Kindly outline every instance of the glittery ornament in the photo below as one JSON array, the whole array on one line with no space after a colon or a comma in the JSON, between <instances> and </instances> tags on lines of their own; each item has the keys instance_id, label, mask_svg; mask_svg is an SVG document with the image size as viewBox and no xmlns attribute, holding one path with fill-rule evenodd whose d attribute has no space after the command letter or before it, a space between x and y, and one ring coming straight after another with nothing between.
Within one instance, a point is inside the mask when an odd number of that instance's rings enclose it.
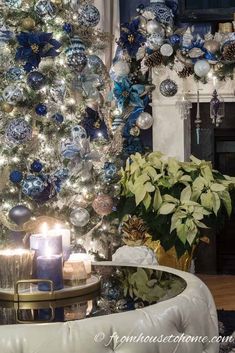
<instances>
[{"instance_id":1,"label":"glittery ornament","mask_svg":"<svg viewBox=\"0 0 235 353\"><path fill-rule=\"evenodd\" d=\"M4 100L10 104L15 105L19 102L23 100L24 96L24 94L23 90L20 86L16 85L9 85L3 90L2 95Z\"/></svg>"},{"instance_id":2,"label":"glittery ornament","mask_svg":"<svg viewBox=\"0 0 235 353\"><path fill-rule=\"evenodd\" d=\"M14 9L20 8L20 7L22 4L22 0L4 0L4 4L8 7Z\"/></svg>"},{"instance_id":3,"label":"glittery ornament","mask_svg":"<svg viewBox=\"0 0 235 353\"><path fill-rule=\"evenodd\" d=\"M8 103L3 101L2 103L1 101L1 110L4 112L9 113L13 111L14 107L14 106Z\"/></svg>"},{"instance_id":4,"label":"glittery ornament","mask_svg":"<svg viewBox=\"0 0 235 353\"><path fill-rule=\"evenodd\" d=\"M146 43L147 47L149 47L151 49L155 50L157 49L163 44L164 40L164 35L160 33L155 33L153 34L147 38L147 42Z\"/></svg>"},{"instance_id":5,"label":"glittery ornament","mask_svg":"<svg viewBox=\"0 0 235 353\"><path fill-rule=\"evenodd\" d=\"M87 57L85 53L79 49L77 49L73 47L69 47L66 51L66 57L68 66L73 69L80 73L81 72L82 72L85 67L87 63Z\"/></svg>"},{"instance_id":6,"label":"glittery ornament","mask_svg":"<svg viewBox=\"0 0 235 353\"><path fill-rule=\"evenodd\" d=\"M198 60L195 64L194 66L194 70L195 74L199 77L204 77L209 73L210 69L210 65L207 60Z\"/></svg>"},{"instance_id":7,"label":"glittery ornament","mask_svg":"<svg viewBox=\"0 0 235 353\"><path fill-rule=\"evenodd\" d=\"M136 122L136 125L142 130L146 130L152 127L154 121L152 115L146 112L142 112L139 116Z\"/></svg>"},{"instance_id":8,"label":"glittery ornament","mask_svg":"<svg viewBox=\"0 0 235 353\"><path fill-rule=\"evenodd\" d=\"M112 126L112 130L114 134L116 130L122 125L124 125L124 122L122 118L118 117L116 117L113 121Z\"/></svg>"},{"instance_id":9,"label":"glittery ornament","mask_svg":"<svg viewBox=\"0 0 235 353\"><path fill-rule=\"evenodd\" d=\"M27 207L23 205L18 205L14 207L9 211L9 216L10 220L17 224L17 225L21 225L29 221L32 216L32 214L31 210Z\"/></svg>"},{"instance_id":10,"label":"glittery ornament","mask_svg":"<svg viewBox=\"0 0 235 353\"><path fill-rule=\"evenodd\" d=\"M87 66L90 70L92 72L98 74L102 74L104 73L106 69L104 64L102 60L96 55L89 55L87 58Z\"/></svg>"},{"instance_id":11,"label":"glittery ornament","mask_svg":"<svg viewBox=\"0 0 235 353\"><path fill-rule=\"evenodd\" d=\"M58 124L62 124L64 120L64 119L63 115L59 113L55 113L51 118L54 122Z\"/></svg>"},{"instance_id":12,"label":"glittery ornament","mask_svg":"<svg viewBox=\"0 0 235 353\"><path fill-rule=\"evenodd\" d=\"M74 210L73 210L70 215L70 220L73 225L79 227L83 227L87 225L90 219L90 215L88 211L86 209L82 208L78 208Z\"/></svg>"},{"instance_id":13,"label":"glittery ornament","mask_svg":"<svg viewBox=\"0 0 235 353\"><path fill-rule=\"evenodd\" d=\"M79 141L87 138L87 134L85 129L80 125L75 125L77 126L72 127L71 131L72 137L74 140Z\"/></svg>"},{"instance_id":14,"label":"glittery ornament","mask_svg":"<svg viewBox=\"0 0 235 353\"><path fill-rule=\"evenodd\" d=\"M81 25L89 27L94 27L99 24L100 18L100 14L98 9L93 5L85 4L78 9L78 23Z\"/></svg>"},{"instance_id":15,"label":"glittery ornament","mask_svg":"<svg viewBox=\"0 0 235 353\"><path fill-rule=\"evenodd\" d=\"M11 182L16 183L14 184L20 183L23 178L23 175L21 171L15 170L10 173L10 177L9 177Z\"/></svg>"},{"instance_id":16,"label":"glittery ornament","mask_svg":"<svg viewBox=\"0 0 235 353\"><path fill-rule=\"evenodd\" d=\"M39 103L35 108L35 110L36 114L40 116L44 116L47 115L47 106L41 103Z\"/></svg>"},{"instance_id":17,"label":"glittery ornament","mask_svg":"<svg viewBox=\"0 0 235 353\"><path fill-rule=\"evenodd\" d=\"M28 74L27 81L28 86L34 90L38 90L42 88L45 84L46 82L46 78L41 72L37 71L33 71Z\"/></svg>"},{"instance_id":18,"label":"glittery ornament","mask_svg":"<svg viewBox=\"0 0 235 353\"><path fill-rule=\"evenodd\" d=\"M0 31L0 45L2 46L10 41L13 37L13 33L10 29L5 26L1 26Z\"/></svg>"},{"instance_id":19,"label":"glittery ornament","mask_svg":"<svg viewBox=\"0 0 235 353\"><path fill-rule=\"evenodd\" d=\"M11 143L18 145L19 144L23 144L30 140L32 136L32 129L30 125L22 118L18 118L11 120L7 127L5 132L6 140Z\"/></svg>"},{"instance_id":20,"label":"glittery ornament","mask_svg":"<svg viewBox=\"0 0 235 353\"><path fill-rule=\"evenodd\" d=\"M31 164L30 168L31 172L36 172L38 173L42 171L43 166L41 162L37 160L36 160Z\"/></svg>"},{"instance_id":21,"label":"glittery ornament","mask_svg":"<svg viewBox=\"0 0 235 353\"><path fill-rule=\"evenodd\" d=\"M69 34L70 33L71 33L73 28L71 24L69 23L64 23L63 27L63 31Z\"/></svg>"},{"instance_id":22,"label":"glittery ornament","mask_svg":"<svg viewBox=\"0 0 235 353\"><path fill-rule=\"evenodd\" d=\"M29 17L28 17L24 19L23 19L21 23L21 25L22 29L27 30L33 30L35 28L36 24L35 20L33 18Z\"/></svg>"},{"instance_id":23,"label":"glittery ornament","mask_svg":"<svg viewBox=\"0 0 235 353\"><path fill-rule=\"evenodd\" d=\"M162 45L160 49L160 53L164 56L166 57L170 57L173 53L173 49L171 45L167 43L166 43Z\"/></svg>"},{"instance_id":24,"label":"glittery ornament","mask_svg":"<svg viewBox=\"0 0 235 353\"><path fill-rule=\"evenodd\" d=\"M147 22L146 28L148 33L150 34L159 33L163 33L164 35L164 30L162 26L158 21L154 20L151 20Z\"/></svg>"},{"instance_id":25,"label":"glittery ornament","mask_svg":"<svg viewBox=\"0 0 235 353\"><path fill-rule=\"evenodd\" d=\"M154 2L147 6L145 7L142 14L144 17L150 20L156 19L157 21L166 25L173 25L173 14L171 9L163 2Z\"/></svg>"},{"instance_id":26,"label":"glittery ornament","mask_svg":"<svg viewBox=\"0 0 235 353\"><path fill-rule=\"evenodd\" d=\"M22 80L24 76L24 72L23 68L17 67L11 67L6 73L6 79L9 80L14 81L18 81Z\"/></svg>"},{"instance_id":27,"label":"glittery ornament","mask_svg":"<svg viewBox=\"0 0 235 353\"><path fill-rule=\"evenodd\" d=\"M63 158L68 159L72 159L79 155L80 150L80 146L79 148L76 143L75 143L69 139L62 141L61 146L61 154Z\"/></svg>"},{"instance_id":28,"label":"glittery ornament","mask_svg":"<svg viewBox=\"0 0 235 353\"><path fill-rule=\"evenodd\" d=\"M40 0L35 4L34 9L38 16L47 19L54 18L56 15L56 7L51 1L47 0Z\"/></svg>"},{"instance_id":29,"label":"glittery ornament","mask_svg":"<svg viewBox=\"0 0 235 353\"><path fill-rule=\"evenodd\" d=\"M178 89L178 87L176 83L170 79L167 79L163 81L162 82L160 85L160 91L163 96L168 97L172 97L177 93Z\"/></svg>"},{"instance_id":30,"label":"glittery ornament","mask_svg":"<svg viewBox=\"0 0 235 353\"><path fill-rule=\"evenodd\" d=\"M105 178L108 179L112 179L116 176L117 172L117 168L115 164L110 162L106 162L104 166L104 170Z\"/></svg>"},{"instance_id":31,"label":"glittery ornament","mask_svg":"<svg viewBox=\"0 0 235 353\"><path fill-rule=\"evenodd\" d=\"M37 197L43 192L45 188L45 184L43 180L38 176L33 175L29 175L23 180L21 185L23 194L27 195L28 197L33 198Z\"/></svg>"},{"instance_id":32,"label":"glittery ornament","mask_svg":"<svg viewBox=\"0 0 235 353\"><path fill-rule=\"evenodd\" d=\"M113 201L111 196L110 195L100 194L95 199L92 204L92 206L95 211L98 215L103 216L110 214L112 211L113 205Z\"/></svg>"}]
</instances>

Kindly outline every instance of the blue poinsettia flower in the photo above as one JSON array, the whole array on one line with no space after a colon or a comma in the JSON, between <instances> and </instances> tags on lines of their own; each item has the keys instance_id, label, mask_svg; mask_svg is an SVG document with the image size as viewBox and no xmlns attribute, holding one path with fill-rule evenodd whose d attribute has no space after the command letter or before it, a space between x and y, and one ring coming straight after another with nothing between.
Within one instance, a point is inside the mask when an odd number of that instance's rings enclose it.
<instances>
[{"instance_id":1,"label":"blue poinsettia flower","mask_svg":"<svg viewBox=\"0 0 235 353\"><path fill-rule=\"evenodd\" d=\"M16 60L21 60L27 62L24 66L24 70L28 72L38 67L43 57L56 57L60 53L56 50L60 48L61 44L56 40L52 38L53 34L44 32L22 32L16 36L19 46L16 53Z\"/></svg>"},{"instance_id":2,"label":"blue poinsettia flower","mask_svg":"<svg viewBox=\"0 0 235 353\"><path fill-rule=\"evenodd\" d=\"M145 87L144 85L138 84L132 85L132 84L126 77L119 82L115 82L114 85L113 93L118 105L119 109L123 110L122 109L129 105L133 106L144 107L144 103L140 96L144 93Z\"/></svg>"},{"instance_id":3,"label":"blue poinsettia flower","mask_svg":"<svg viewBox=\"0 0 235 353\"><path fill-rule=\"evenodd\" d=\"M140 20L137 18L132 21L132 22L125 24L121 27L121 34L118 43L119 46L127 50L129 55L132 57L136 56L137 52L140 47L146 40L146 39L143 35L139 30L139 28Z\"/></svg>"}]
</instances>

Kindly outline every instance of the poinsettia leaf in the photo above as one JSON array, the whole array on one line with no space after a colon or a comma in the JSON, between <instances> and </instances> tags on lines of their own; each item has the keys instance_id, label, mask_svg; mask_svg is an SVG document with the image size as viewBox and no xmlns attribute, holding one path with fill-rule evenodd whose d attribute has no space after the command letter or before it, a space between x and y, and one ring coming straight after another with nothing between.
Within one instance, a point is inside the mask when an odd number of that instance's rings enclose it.
<instances>
[{"instance_id":1,"label":"poinsettia leaf","mask_svg":"<svg viewBox=\"0 0 235 353\"><path fill-rule=\"evenodd\" d=\"M189 201L191 197L192 193L191 187L189 186L186 187L186 189L185 187L181 193L180 199L181 203L183 203Z\"/></svg>"},{"instance_id":2,"label":"poinsettia leaf","mask_svg":"<svg viewBox=\"0 0 235 353\"><path fill-rule=\"evenodd\" d=\"M232 203L230 195L228 191L223 191L220 195L220 199L221 199L225 208L227 212L228 216L231 216L232 210Z\"/></svg>"},{"instance_id":3,"label":"poinsettia leaf","mask_svg":"<svg viewBox=\"0 0 235 353\"><path fill-rule=\"evenodd\" d=\"M146 195L143 201L144 207L145 205L146 210L148 210L151 204L151 199L152 201L150 194L148 193L146 193Z\"/></svg>"},{"instance_id":4,"label":"poinsettia leaf","mask_svg":"<svg viewBox=\"0 0 235 353\"><path fill-rule=\"evenodd\" d=\"M164 203L159 209L159 214L163 215L167 215L173 213L173 210L174 212L176 206L174 205L176 204L168 203Z\"/></svg>"},{"instance_id":5,"label":"poinsettia leaf","mask_svg":"<svg viewBox=\"0 0 235 353\"><path fill-rule=\"evenodd\" d=\"M156 212L160 207L162 203L162 197L160 191L158 187L156 187L156 190L154 196L153 203L153 207Z\"/></svg>"},{"instance_id":6,"label":"poinsettia leaf","mask_svg":"<svg viewBox=\"0 0 235 353\"><path fill-rule=\"evenodd\" d=\"M211 184L210 189L215 192L221 192L225 190L226 188L224 185L216 183L212 183L214 184Z\"/></svg>"},{"instance_id":7,"label":"poinsettia leaf","mask_svg":"<svg viewBox=\"0 0 235 353\"><path fill-rule=\"evenodd\" d=\"M221 203L219 195L218 196L217 192L213 192L212 194L213 198L213 210L215 214L216 215L217 215L219 210L221 206Z\"/></svg>"}]
</instances>

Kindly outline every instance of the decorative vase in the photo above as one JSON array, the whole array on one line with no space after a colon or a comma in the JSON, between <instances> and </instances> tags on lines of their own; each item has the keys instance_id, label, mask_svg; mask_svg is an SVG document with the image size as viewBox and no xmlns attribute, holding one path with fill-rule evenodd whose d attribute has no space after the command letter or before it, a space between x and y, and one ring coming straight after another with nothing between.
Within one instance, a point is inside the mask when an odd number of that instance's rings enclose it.
<instances>
[{"instance_id":1,"label":"decorative vase","mask_svg":"<svg viewBox=\"0 0 235 353\"><path fill-rule=\"evenodd\" d=\"M157 259L159 265L170 267L180 270L184 271L189 272L191 266L193 255L195 248L195 246L193 249L190 255L188 251L187 251L179 258L178 258L175 247L173 247L170 249L166 251L165 250L161 245L160 242L155 249L155 251Z\"/></svg>"}]
</instances>

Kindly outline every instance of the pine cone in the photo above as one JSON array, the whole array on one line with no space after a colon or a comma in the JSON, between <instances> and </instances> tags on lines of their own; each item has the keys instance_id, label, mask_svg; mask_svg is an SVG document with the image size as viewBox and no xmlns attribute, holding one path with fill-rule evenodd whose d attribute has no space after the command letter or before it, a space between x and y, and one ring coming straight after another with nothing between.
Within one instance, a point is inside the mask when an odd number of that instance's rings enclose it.
<instances>
[{"instance_id":1,"label":"pine cone","mask_svg":"<svg viewBox=\"0 0 235 353\"><path fill-rule=\"evenodd\" d=\"M193 74L193 70L192 67L189 67L185 66L182 71L178 72L178 76L181 78L186 78Z\"/></svg>"},{"instance_id":2,"label":"pine cone","mask_svg":"<svg viewBox=\"0 0 235 353\"><path fill-rule=\"evenodd\" d=\"M160 52L161 51L155 51L155 52L151 54L147 57L145 61L145 65L150 68L152 68L161 64L162 62L163 57L162 56Z\"/></svg>"},{"instance_id":3,"label":"pine cone","mask_svg":"<svg viewBox=\"0 0 235 353\"><path fill-rule=\"evenodd\" d=\"M223 54L224 60L229 61L234 61L235 59L235 44L233 41L233 43L226 45L223 51Z\"/></svg>"},{"instance_id":4,"label":"pine cone","mask_svg":"<svg viewBox=\"0 0 235 353\"><path fill-rule=\"evenodd\" d=\"M128 221L123 223L122 230L124 234L124 238L123 239L124 243L128 244L129 245L133 245L138 246L143 245L149 236L147 232L147 227L144 221L136 216L131 216Z\"/></svg>"}]
</instances>

